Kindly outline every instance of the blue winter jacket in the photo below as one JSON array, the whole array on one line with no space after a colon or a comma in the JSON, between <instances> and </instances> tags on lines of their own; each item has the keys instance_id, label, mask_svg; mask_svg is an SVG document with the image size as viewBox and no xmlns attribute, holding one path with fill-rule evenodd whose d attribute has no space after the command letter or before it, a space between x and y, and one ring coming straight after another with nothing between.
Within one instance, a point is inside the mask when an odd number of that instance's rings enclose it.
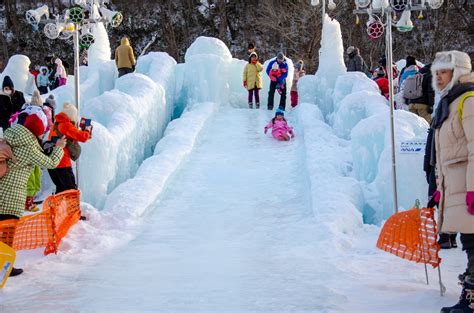
<instances>
[{"instance_id":1,"label":"blue winter jacket","mask_svg":"<svg viewBox=\"0 0 474 313\"><path fill-rule=\"evenodd\" d=\"M282 75L278 78L277 82L280 83L285 83L288 75L288 66L285 60L283 62L279 64L279 68L282 72ZM270 76L270 72L272 68L273 64L277 62L275 57L275 59L271 61L270 61L267 67L266 72L268 76Z\"/></svg>"},{"instance_id":2,"label":"blue winter jacket","mask_svg":"<svg viewBox=\"0 0 474 313\"><path fill-rule=\"evenodd\" d=\"M47 68L48 67L41 67L40 69L40 73L37 77L37 83L38 87L47 87L49 83L49 72ZM44 70L42 69L46 69L46 74L44 75L42 71Z\"/></svg>"}]
</instances>

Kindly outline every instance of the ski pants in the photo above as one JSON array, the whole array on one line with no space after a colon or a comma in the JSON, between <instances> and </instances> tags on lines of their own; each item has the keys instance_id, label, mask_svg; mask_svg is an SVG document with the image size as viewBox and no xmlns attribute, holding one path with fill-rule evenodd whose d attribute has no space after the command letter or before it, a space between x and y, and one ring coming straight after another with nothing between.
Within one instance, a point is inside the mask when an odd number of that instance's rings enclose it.
<instances>
[{"instance_id":1,"label":"ski pants","mask_svg":"<svg viewBox=\"0 0 474 313\"><path fill-rule=\"evenodd\" d=\"M291 105L293 108L297 106L298 104L298 91L294 91L294 90L290 92L291 101Z\"/></svg>"},{"instance_id":2,"label":"ski pants","mask_svg":"<svg viewBox=\"0 0 474 313\"><path fill-rule=\"evenodd\" d=\"M41 95L48 93L48 87L46 86L39 86L38 89Z\"/></svg>"},{"instance_id":3,"label":"ski pants","mask_svg":"<svg viewBox=\"0 0 474 313\"><path fill-rule=\"evenodd\" d=\"M125 75L133 72L134 71L130 68L119 68L118 71L118 77L121 77Z\"/></svg>"},{"instance_id":4,"label":"ski pants","mask_svg":"<svg viewBox=\"0 0 474 313\"><path fill-rule=\"evenodd\" d=\"M255 100L256 104L259 104L260 102L259 93L259 89L255 87L254 89L248 90L248 102L249 104L253 104L253 95L255 95Z\"/></svg>"},{"instance_id":5,"label":"ski pants","mask_svg":"<svg viewBox=\"0 0 474 313\"><path fill-rule=\"evenodd\" d=\"M77 189L77 187L74 174L72 168L73 167L65 167L67 168L63 168L49 169L48 172L52 180L56 187L56 194L64 191L73 189Z\"/></svg>"},{"instance_id":6,"label":"ski pants","mask_svg":"<svg viewBox=\"0 0 474 313\"><path fill-rule=\"evenodd\" d=\"M271 81L270 86L270 88L268 96L268 110L273 110L274 104L274 96L278 82L274 81ZM286 96L287 92L286 87L287 89L286 84L283 84L281 88L281 93L280 98L279 109L283 110L284 112L286 105Z\"/></svg>"}]
</instances>

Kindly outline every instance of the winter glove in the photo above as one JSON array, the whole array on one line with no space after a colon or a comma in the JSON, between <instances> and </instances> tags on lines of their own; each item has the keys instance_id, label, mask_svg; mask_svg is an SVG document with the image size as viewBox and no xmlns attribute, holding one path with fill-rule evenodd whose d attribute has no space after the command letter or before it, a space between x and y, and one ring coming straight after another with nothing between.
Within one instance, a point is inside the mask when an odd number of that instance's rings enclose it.
<instances>
[{"instance_id":1,"label":"winter glove","mask_svg":"<svg viewBox=\"0 0 474 313\"><path fill-rule=\"evenodd\" d=\"M430 198L427 205L428 208L432 208L436 206L439 202L441 197L441 194L437 189Z\"/></svg>"},{"instance_id":2,"label":"winter glove","mask_svg":"<svg viewBox=\"0 0 474 313\"><path fill-rule=\"evenodd\" d=\"M267 134L268 130L268 129L266 126L264 129L264 134Z\"/></svg>"},{"instance_id":3,"label":"winter glove","mask_svg":"<svg viewBox=\"0 0 474 313\"><path fill-rule=\"evenodd\" d=\"M468 207L468 210L469 214L474 215L474 191L468 191L466 194L466 203Z\"/></svg>"},{"instance_id":4,"label":"winter glove","mask_svg":"<svg viewBox=\"0 0 474 313\"><path fill-rule=\"evenodd\" d=\"M248 87L247 86L247 82L245 80L243 83L244 88Z\"/></svg>"}]
</instances>

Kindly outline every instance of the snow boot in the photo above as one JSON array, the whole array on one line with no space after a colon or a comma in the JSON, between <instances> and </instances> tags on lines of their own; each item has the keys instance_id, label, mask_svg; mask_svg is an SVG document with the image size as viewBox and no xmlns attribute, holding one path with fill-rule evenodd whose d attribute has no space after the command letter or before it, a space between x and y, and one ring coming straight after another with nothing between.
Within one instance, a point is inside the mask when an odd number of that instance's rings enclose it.
<instances>
[{"instance_id":1,"label":"snow boot","mask_svg":"<svg viewBox=\"0 0 474 313\"><path fill-rule=\"evenodd\" d=\"M249 109L253 109L253 104L254 103L250 102L247 104L249 105Z\"/></svg>"},{"instance_id":2,"label":"snow boot","mask_svg":"<svg viewBox=\"0 0 474 313\"><path fill-rule=\"evenodd\" d=\"M450 238L450 234L442 233L440 233L438 243L441 249L450 249L452 248L452 244Z\"/></svg>"},{"instance_id":3,"label":"snow boot","mask_svg":"<svg viewBox=\"0 0 474 313\"><path fill-rule=\"evenodd\" d=\"M474 276L471 276L463 274L458 277L461 279L460 284L462 287L461 295L458 303L451 307L443 307L439 313L474 313Z\"/></svg>"},{"instance_id":4,"label":"snow boot","mask_svg":"<svg viewBox=\"0 0 474 313\"><path fill-rule=\"evenodd\" d=\"M259 109L260 107L260 103L257 102L256 105L256 109Z\"/></svg>"},{"instance_id":5,"label":"snow boot","mask_svg":"<svg viewBox=\"0 0 474 313\"><path fill-rule=\"evenodd\" d=\"M14 268L14 266L9 276L10 277L14 277L19 275L23 273L23 270L19 268Z\"/></svg>"}]
</instances>

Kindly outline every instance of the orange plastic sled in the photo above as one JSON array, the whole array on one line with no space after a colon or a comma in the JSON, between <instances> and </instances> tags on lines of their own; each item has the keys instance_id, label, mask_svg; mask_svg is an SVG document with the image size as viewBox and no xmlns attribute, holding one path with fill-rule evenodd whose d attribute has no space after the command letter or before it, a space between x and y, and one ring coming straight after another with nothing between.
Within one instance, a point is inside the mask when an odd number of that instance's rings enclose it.
<instances>
[{"instance_id":1,"label":"orange plastic sled","mask_svg":"<svg viewBox=\"0 0 474 313\"><path fill-rule=\"evenodd\" d=\"M377 244L378 248L402 258L419 263L430 264L435 268L440 264L441 260L439 256L439 246L437 242L437 235L436 222L434 218L434 208L413 208L413 209L392 215L387 221L383 227L378 239Z\"/></svg>"}]
</instances>

